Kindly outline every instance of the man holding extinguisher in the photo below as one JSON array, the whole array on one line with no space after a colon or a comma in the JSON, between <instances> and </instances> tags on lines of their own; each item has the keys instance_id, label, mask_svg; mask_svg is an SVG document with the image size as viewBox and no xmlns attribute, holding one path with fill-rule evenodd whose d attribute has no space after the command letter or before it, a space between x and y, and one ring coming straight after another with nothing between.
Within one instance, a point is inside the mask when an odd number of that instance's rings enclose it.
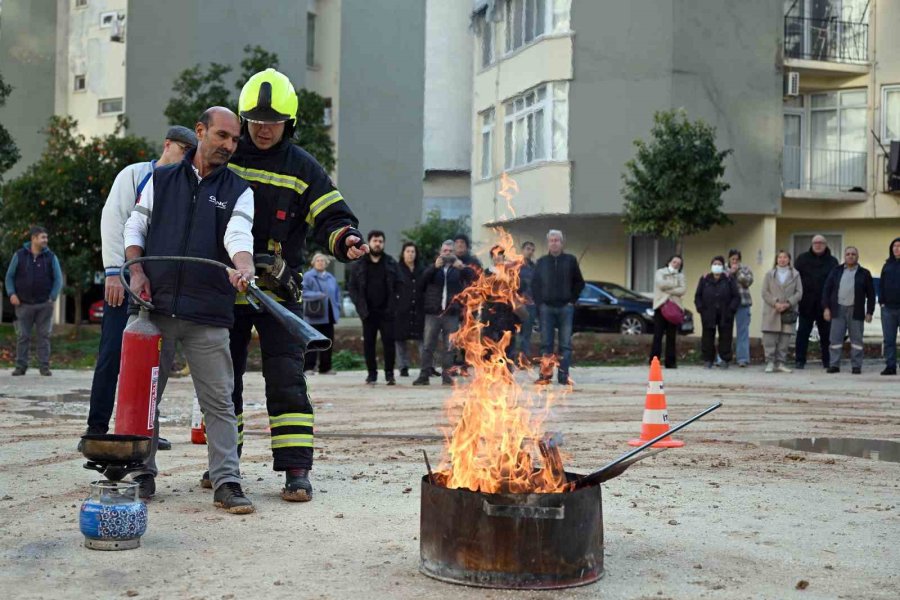
<instances>
[{"instance_id":1,"label":"man holding extinguisher","mask_svg":"<svg viewBox=\"0 0 900 600\"><path fill-rule=\"evenodd\" d=\"M236 115L224 107L213 107L204 112L196 126L198 145L181 162L156 169L143 191L141 199L125 225L125 260L146 256L190 256L232 263L236 269L228 273L206 265L168 261L131 265L131 292L149 299L155 306L149 317L163 335L157 398L162 398L177 341L180 341L192 373L196 392L205 416L210 478L215 489L214 504L236 515L254 512L252 502L243 493L239 468L237 421L231 399L234 382L229 345L229 329L234 323L235 290L245 290L255 271L252 252L253 194L246 182L225 166L236 148L241 126ZM157 408L151 456L134 478L144 499L154 496L159 412Z\"/></svg>"}]
</instances>

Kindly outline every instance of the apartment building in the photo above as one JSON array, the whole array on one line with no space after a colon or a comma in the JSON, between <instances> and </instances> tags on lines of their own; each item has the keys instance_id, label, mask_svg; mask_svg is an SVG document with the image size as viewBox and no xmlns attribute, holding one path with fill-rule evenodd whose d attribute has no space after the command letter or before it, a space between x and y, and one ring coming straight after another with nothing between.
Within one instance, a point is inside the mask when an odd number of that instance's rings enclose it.
<instances>
[{"instance_id":1,"label":"apartment building","mask_svg":"<svg viewBox=\"0 0 900 600\"><path fill-rule=\"evenodd\" d=\"M23 156L10 177L38 158L46 140L38 132L52 114L69 114L78 119L81 132L91 136L112 133L120 116L128 116L129 131L156 141L168 126L162 110L173 94L172 83L179 72L193 65L214 62L233 66L238 72L244 46L257 44L276 54L295 85L316 91L327 99L326 119L336 146L337 168L333 175L359 217L362 231L376 228L386 231L389 252L398 252L402 230L411 227L429 211L436 210L446 217L468 215L470 208L471 39L468 31L470 7L466 2L369 0L256 0L252 3L222 0L4 0L0 32L0 59L5 79L16 88L0 115L19 145Z\"/></svg>"},{"instance_id":2,"label":"apartment building","mask_svg":"<svg viewBox=\"0 0 900 600\"><path fill-rule=\"evenodd\" d=\"M646 294L652 291L652 274L674 250L670 241L628 235L621 223L624 163L634 155L633 140L648 137L654 111L679 107L717 127L719 146L735 150L727 161L725 207L734 224L685 240L685 270L691 289L707 268L711 257L739 247L747 264L760 274L772 266L777 249L805 252L813 233L826 233L836 254L848 245L859 246L862 263L877 272L886 257L888 243L900 232L900 195L886 192L885 153L872 130L885 146L900 135L900 38L893 33L900 20L900 0L777 0L700 2L695 0L476 0L473 4L473 56L472 197L476 239L486 245L492 238L491 226L502 225L519 241L534 240L540 246L549 227L566 232L568 250L580 258L586 277L623 284ZM505 197L511 177L518 188L509 207ZM753 286L757 306L761 286Z\"/></svg>"}]
</instances>

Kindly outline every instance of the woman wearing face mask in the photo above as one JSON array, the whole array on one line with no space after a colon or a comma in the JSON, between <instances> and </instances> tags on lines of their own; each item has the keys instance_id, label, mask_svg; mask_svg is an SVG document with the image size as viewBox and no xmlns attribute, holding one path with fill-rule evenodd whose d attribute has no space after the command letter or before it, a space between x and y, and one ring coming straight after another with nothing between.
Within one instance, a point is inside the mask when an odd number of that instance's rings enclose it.
<instances>
[{"instance_id":1,"label":"woman wearing face mask","mask_svg":"<svg viewBox=\"0 0 900 600\"><path fill-rule=\"evenodd\" d=\"M762 297L764 302L762 327L764 348L767 362L765 373L779 372L790 373L791 369L784 365L789 341L793 334L797 308L802 297L802 284L799 272L792 267L790 253L781 249L777 254L775 267L766 274L763 284Z\"/></svg>"},{"instance_id":2,"label":"woman wearing face mask","mask_svg":"<svg viewBox=\"0 0 900 600\"><path fill-rule=\"evenodd\" d=\"M401 377L408 377L411 364L409 342L414 341L421 358L424 327L424 317L423 296L419 289L424 268L418 261L418 247L413 242L405 242L402 246L399 266L401 284L397 287L395 307L395 345Z\"/></svg>"},{"instance_id":3,"label":"woman wearing face mask","mask_svg":"<svg viewBox=\"0 0 900 600\"><path fill-rule=\"evenodd\" d=\"M330 258L322 253L316 253L311 262L313 268L304 273L302 293L304 314L303 318L318 331L334 343L334 325L339 321L339 309L341 302L339 286L334 276L326 271ZM320 352L310 352L305 355L305 371L315 371L317 364L320 375L332 373L332 347L327 350Z\"/></svg>"},{"instance_id":4,"label":"woman wearing face mask","mask_svg":"<svg viewBox=\"0 0 900 600\"><path fill-rule=\"evenodd\" d=\"M725 274L725 259L721 256L716 256L711 260L710 272L700 279L695 295L695 306L701 316L702 326L701 351L706 368L712 368L716 355L715 336L718 328L718 354L721 358L723 368L727 368L732 356L733 323L735 314L740 304L740 297L736 282Z\"/></svg>"},{"instance_id":5,"label":"woman wearing face mask","mask_svg":"<svg viewBox=\"0 0 900 600\"><path fill-rule=\"evenodd\" d=\"M654 298L653 302L654 314L653 320L654 334L650 358L651 362L654 357L661 357L663 335L666 339L664 365L668 368L677 368L676 359L677 355L676 348L677 333L679 325L666 319L664 312L672 308L663 309L667 302L674 304L679 309L683 311L682 298L686 292L686 285L685 278L682 272L683 260L681 256L675 255L668 260L666 266L657 270L654 279Z\"/></svg>"}]
</instances>

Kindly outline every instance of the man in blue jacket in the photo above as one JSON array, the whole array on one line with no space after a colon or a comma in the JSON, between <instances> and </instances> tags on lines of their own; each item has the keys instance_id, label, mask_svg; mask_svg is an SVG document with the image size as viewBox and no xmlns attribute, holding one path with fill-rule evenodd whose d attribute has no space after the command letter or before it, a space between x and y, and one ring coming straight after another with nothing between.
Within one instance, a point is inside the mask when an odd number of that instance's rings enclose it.
<instances>
[{"instance_id":1,"label":"man in blue jacket","mask_svg":"<svg viewBox=\"0 0 900 600\"><path fill-rule=\"evenodd\" d=\"M30 242L26 242L13 256L6 273L5 284L18 321L17 336L16 366L12 376L23 376L27 371L32 330L36 329L38 359L41 376L52 376L49 366L53 305L61 290L63 277L57 256L48 249L48 231L41 226L33 226L30 231Z\"/></svg>"},{"instance_id":2,"label":"man in blue jacket","mask_svg":"<svg viewBox=\"0 0 900 600\"><path fill-rule=\"evenodd\" d=\"M881 316L884 344L884 355L886 366L880 375L896 375L897 371L896 359L897 353L897 333L900 326L900 236L891 241L888 258L881 272L879 302L881 306Z\"/></svg>"}]
</instances>

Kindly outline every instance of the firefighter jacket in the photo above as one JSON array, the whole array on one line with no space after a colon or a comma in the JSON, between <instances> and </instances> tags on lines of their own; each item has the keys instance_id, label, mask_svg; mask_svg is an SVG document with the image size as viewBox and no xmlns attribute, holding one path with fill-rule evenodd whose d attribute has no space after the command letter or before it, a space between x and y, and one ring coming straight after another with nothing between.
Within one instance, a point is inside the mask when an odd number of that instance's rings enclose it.
<instances>
[{"instance_id":1,"label":"firefighter jacket","mask_svg":"<svg viewBox=\"0 0 900 600\"><path fill-rule=\"evenodd\" d=\"M229 163L229 168L248 182L254 193L255 209L253 230L254 254L272 253L280 246L282 256L294 274L302 275L304 260L305 241L308 230L312 229L313 239L342 262L348 262L345 238L351 234L363 238L357 229L358 221L326 172L312 156L286 138L268 150L260 150L253 143L245 126L236 152Z\"/></svg>"}]
</instances>

